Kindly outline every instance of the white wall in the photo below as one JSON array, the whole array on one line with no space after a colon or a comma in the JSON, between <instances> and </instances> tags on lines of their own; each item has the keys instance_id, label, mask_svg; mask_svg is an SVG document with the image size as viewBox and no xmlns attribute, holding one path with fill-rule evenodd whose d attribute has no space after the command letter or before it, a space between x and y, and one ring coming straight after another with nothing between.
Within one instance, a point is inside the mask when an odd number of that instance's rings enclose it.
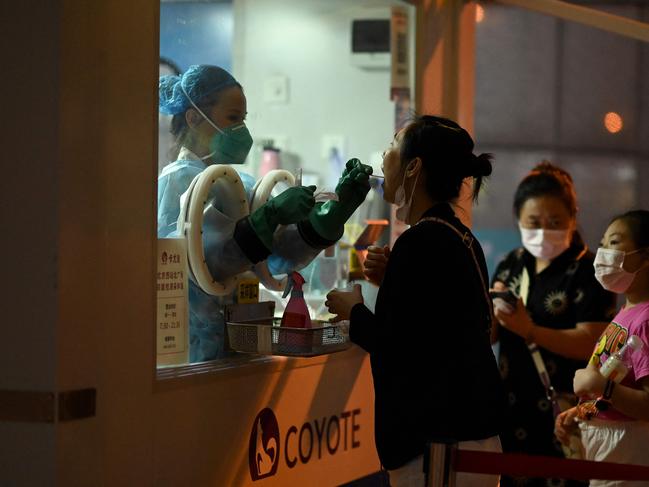
<instances>
[{"instance_id":1,"label":"white wall","mask_svg":"<svg viewBox=\"0 0 649 487\"><path fill-rule=\"evenodd\" d=\"M318 172L326 180L335 181L339 174L330 174L327 158L323 154L323 138L328 135L344 135L344 158L357 157L366 163L371 155L386 148L394 134L394 104L389 100L390 82L390 70L365 70L351 64L351 19L389 18L391 4L402 4L397 1L376 0L361 2L335 0L234 0L233 72L244 87L248 102L248 124L255 139L275 138L281 149L297 154L304 169ZM288 100L285 104L271 103L264 100L264 84L270 76L283 75L288 79Z\"/></svg>"}]
</instances>

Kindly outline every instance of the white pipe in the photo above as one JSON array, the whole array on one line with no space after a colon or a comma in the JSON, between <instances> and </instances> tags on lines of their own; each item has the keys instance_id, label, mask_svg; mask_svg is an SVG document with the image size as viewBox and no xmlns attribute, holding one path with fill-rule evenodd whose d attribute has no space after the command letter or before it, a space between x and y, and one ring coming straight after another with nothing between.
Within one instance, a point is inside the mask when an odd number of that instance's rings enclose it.
<instances>
[{"instance_id":1,"label":"white pipe","mask_svg":"<svg viewBox=\"0 0 649 487\"><path fill-rule=\"evenodd\" d=\"M568 2L557 0L496 0L498 3L512 5L582 24L618 34L630 38L646 42L649 42L649 24L624 17L607 13L595 9L567 3Z\"/></svg>"}]
</instances>

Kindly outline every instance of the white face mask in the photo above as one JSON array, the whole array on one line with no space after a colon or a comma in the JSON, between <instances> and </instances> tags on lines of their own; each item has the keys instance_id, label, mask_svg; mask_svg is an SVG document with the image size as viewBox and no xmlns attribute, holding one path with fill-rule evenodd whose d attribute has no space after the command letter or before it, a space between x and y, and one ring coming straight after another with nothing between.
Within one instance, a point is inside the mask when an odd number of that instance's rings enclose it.
<instances>
[{"instance_id":1,"label":"white face mask","mask_svg":"<svg viewBox=\"0 0 649 487\"><path fill-rule=\"evenodd\" d=\"M628 252L612 249L598 248L594 263L596 280L597 279L604 289L619 294L625 293L631 285L636 275L644 266L639 269L635 272L628 272L623 267L625 256L644 249L638 249L634 251Z\"/></svg>"},{"instance_id":2,"label":"white face mask","mask_svg":"<svg viewBox=\"0 0 649 487\"><path fill-rule=\"evenodd\" d=\"M411 210L412 200L415 188L417 183L419 172L416 175L413 187L411 191L410 196L406 202L405 187L406 172L404 172L404 176L401 185L397 189L395 193L395 201L394 203L397 207L396 212L396 216L401 222L406 222Z\"/></svg>"},{"instance_id":3,"label":"white face mask","mask_svg":"<svg viewBox=\"0 0 649 487\"><path fill-rule=\"evenodd\" d=\"M523 245L534 257L545 260L551 260L558 256L570 247L571 231L567 229L563 230L531 229L526 229L519 225Z\"/></svg>"}]
</instances>

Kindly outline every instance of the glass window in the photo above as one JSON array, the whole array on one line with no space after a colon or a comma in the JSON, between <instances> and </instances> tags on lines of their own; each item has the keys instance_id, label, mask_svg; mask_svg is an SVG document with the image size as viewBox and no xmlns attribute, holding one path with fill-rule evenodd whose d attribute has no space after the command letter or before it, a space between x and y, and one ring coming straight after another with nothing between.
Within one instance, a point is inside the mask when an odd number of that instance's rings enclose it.
<instances>
[{"instance_id":1,"label":"glass window","mask_svg":"<svg viewBox=\"0 0 649 487\"><path fill-rule=\"evenodd\" d=\"M204 251L207 273L190 267L223 292L215 297L203 291L207 287L188 281L191 362L242 358L231 349L225 323L228 312L244 316L268 313L267 307L246 303L246 295L255 301L254 290L241 291L241 284L260 279L258 301L274 303L274 316L281 316L287 300L281 296L286 272L295 269L307 280L304 291L312 319L325 319L324 297L330 288L344 285L349 277L350 247L369 219L385 219L388 213L377 185L344 225L345 234L336 245L327 246L324 241L307 241L301 226L288 224L278 238L279 226L271 233L272 254L254 268L249 260L265 239L254 225L244 229L236 223L247 212L256 210L266 202L261 196L272 170L284 170L288 178L271 184L270 196L276 196L299 176L303 185L316 185L320 200L330 199L348 159L355 157L380 171L381 153L393 136L397 111L391 98L390 45L385 23L390 21L393 6L402 6L414 26L414 8L401 1L293 0L236 0L198 2L162 1L160 19L160 74L166 74L178 69L184 81L175 86L174 97L160 117L158 201L158 238L182 237L189 226L177 227L178 214L193 215L191 202L184 213L181 200L194 178L215 162L225 163L239 175L241 187L229 186L233 178L226 176L206 193L202 245L189 242L190 252ZM225 73L211 73L209 80L184 78L193 65L219 66ZM368 29L357 29L352 44L353 26L371 19ZM242 235L248 238L251 227L258 239L254 242L238 240ZM245 133L246 128L252 139L248 150ZM415 32L405 30L411 43ZM226 151L228 160L215 160ZM235 275L240 281L229 288ZM224 151L223 140L231 145ZM245 201L245 211L237 203Z\"/></svg>"}]
</instances>

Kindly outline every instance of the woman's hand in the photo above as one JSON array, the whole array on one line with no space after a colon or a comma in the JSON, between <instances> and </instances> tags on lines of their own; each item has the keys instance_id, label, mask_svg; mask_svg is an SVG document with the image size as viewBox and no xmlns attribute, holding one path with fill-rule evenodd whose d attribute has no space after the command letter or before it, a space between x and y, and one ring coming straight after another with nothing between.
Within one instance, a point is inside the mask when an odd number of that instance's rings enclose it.
<instances>
[{"instance_id":1,"label":"woman's hand","mask_svg":"<svg viewBox=\"0 0 649 487\"><path fill-rule=\"evenodd\" d=\"M577 370L573 380L573 387L574 391L577 396L589 396L598 397L602 395L606 384L606 379L598 370L595 366L590 365L586 368Z\"/></svg>"},{"instance_id":2,"label":"woman's hand","mask_svg":"<svg viewBox=\"0 0 649 487\"><path fill-rule=\"evenodd\" d=\"M555 420L555 427L554 431L556 436L563 445L570 446L570 437L578 428L576 421L577 415L578 417L577 407L573 407L559 414Z\"/></svg>"},{"instance_id":3,"label":"woman's hand","mask_svg":"<svg viewBox=\"0 0 649 487\"><path fill-rule=\"evenodd\" d=\"M330 313L336 315L329 321L334 322L350 319L351 309L357 304L364 303L363 297L361 291L361 287L359 284L355 284L352 291L344 291L332 290L327 294L325 303Z\"/></svg>"},{"instance_id":4,"label":"woman's hand","mask_svg":"<svg viewBox=\"0 0 649 487\"><path fill-rule=\"evenodd\" d=\"M514 312L514 308L502 298L496 298L492 300L494 311L499 310L506 314L510 314ZM492 289L488 290L491 292L493 291L498 292L504 292L508 291L508 287L504 283L500 281L495 281Z\"/></svg>"},{"instance_id":5,"label":"woman's hand","mask_svg":"<svg viewBox=\"0 0 649 487\"><path fill-rule=\"evenodd\" d=\"M498 298L494 302L494 313L496 318L503 327L522 337L527 341L532 341L535 325L530 318L528 314L522 299L519 298L515 308L505 303L495 303L502 299ZM493 289L498 290L495 286L499 283L496 283Z\"/></svg>"},{"instance_id":6,"label":"woman's hand","mask_svg":"<svg viewBox=\"0 0 649 487\"><path fill-rule=\"evenodd\" d=\"M390 249L387 245L383 247L369 246L367 250L367 254L363 264L364 270L364 274L369 281L377 286L380 285L384 277L386 268L390 253Z\"/></svg>"}]
</instances>

